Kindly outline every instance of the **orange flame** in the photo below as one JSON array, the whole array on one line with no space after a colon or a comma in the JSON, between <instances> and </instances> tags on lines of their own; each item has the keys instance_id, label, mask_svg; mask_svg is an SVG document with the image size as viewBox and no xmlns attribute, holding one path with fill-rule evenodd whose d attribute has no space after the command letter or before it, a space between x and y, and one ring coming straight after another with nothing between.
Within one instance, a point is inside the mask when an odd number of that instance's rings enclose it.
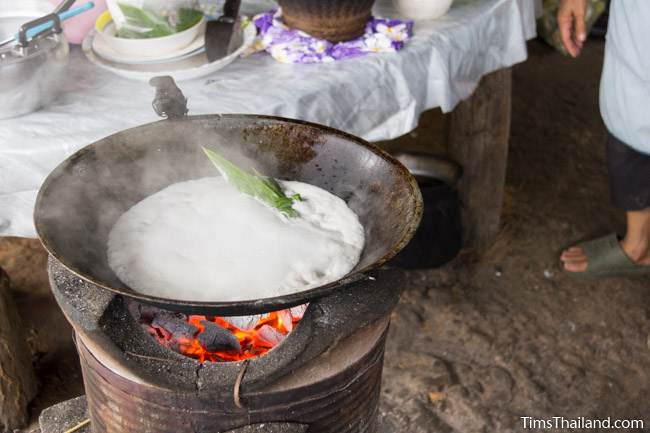
<instances>
[{"instance_id":1,"label":"orange flame","mask_svg":"<svg viewBox=\"0 0 650 433\"><path fill-rule=\"evenodd\" d=\"M188 317L187 321L200 331L192 338L180 338L177 340L179 352L187 356L192 357L202 362L209 361L213 362L240 361L264 355L274 347L289 334L295 325L300 321L300 317L293 317L287 309L279 312L273 312L264 317L251 330L241 330L220 317L210 317L194 315ZM211 352L205 349L201 344L198 337L206 328L200 323L204 321L210 321L231 332L238 340L241 346L241 351L227 351ZM270 341L259 332L264 328L268 326L279 333L278 341ZM152 330L151 333L163 344L168 343L170 337L161 331Z\"/></svg>"}]
</instances>

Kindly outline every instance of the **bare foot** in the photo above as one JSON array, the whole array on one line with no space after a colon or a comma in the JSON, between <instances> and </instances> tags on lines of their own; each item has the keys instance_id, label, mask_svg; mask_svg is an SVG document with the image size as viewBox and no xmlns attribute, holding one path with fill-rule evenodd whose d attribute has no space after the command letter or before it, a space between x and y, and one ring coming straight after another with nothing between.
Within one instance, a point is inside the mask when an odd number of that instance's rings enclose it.
<instances>
[{"instance_id":1,"label":"bare foot","mask_svg":"<svg viewBox=\"0 0 650 433\"><path fill-rule=\"evenodd\" d=\"M588 264L588 260L586 254L582 248L577 246L573 246L563 251L561 255L560 259L563 263L564 269L570 272L585 272L587 268Z\"/></svg>"}]
</instances>

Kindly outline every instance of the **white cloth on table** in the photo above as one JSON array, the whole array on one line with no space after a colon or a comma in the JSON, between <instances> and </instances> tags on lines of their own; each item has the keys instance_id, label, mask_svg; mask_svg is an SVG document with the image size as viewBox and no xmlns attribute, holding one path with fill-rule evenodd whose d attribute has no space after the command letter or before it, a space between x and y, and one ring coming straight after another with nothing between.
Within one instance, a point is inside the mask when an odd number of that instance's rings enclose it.
<instances>
[{"instance_id":1,"label":"white cloth on table","mask_svg":"<svg viewBox=\"0 0 650 433\"><path fill-rule=\"evenodd\" d=\"M223 113L254 113L297 118L332 126L372 141L394 138L415 129L421 111L438 106L447 113L461 100L471 95L483 75L527 59L526 41L535 35L534 7L531 0L457 0L447 15L439 20L415 23L415 37L398 53L370 55L362 58L317 65L289 65L277 63L269 55L262 53L241 59L209 77L179 84L189 101L190 114ZM125 80L95 67L85 59L79 49L73 49L68 77L61 85L63 93L54 103L42 110L16 119L0 120L0 235L35 236L32 215L37 192L44 179L53 168L78 149L115 132L157 119L150 105L153 95L152 89L144 83ZM243 3L244 13L252 14L270 9L275 3L257 0ZM377 16L398 17L389 0L379 0L375 12Z\"/></svg>"},{"instance_id":2,"label":"white cloth on table","mask_svg":"<svg viewBox=\"0 0 650 433\"><path fill-rule=\"evenodd\" d=\"M650 155L650 0L616 0L611 3L604 64L601 82L600 102L602 115L608 130L621 141L638 151Z\"/></svg>"}]
</instances>

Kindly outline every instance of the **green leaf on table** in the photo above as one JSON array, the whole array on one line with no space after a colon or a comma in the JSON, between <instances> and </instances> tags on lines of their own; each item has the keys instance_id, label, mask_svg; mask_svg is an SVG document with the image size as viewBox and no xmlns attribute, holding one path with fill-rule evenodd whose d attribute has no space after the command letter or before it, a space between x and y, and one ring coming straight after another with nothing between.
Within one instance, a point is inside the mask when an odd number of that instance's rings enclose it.
<instances>
[{"instance_id":1,"label":"green leaf on table","mask_svg":"<svg viewBox=\"0 0 650 433\"><path fill-rule=\"evenodd\" d=\"M178 21L176 25L176 32L180 32L188 29L194 26L200 21L203 16L202 12L198 10L190 8L180 8L178 16Z\"/></svg>"},{"instance_id":2,"label":"green leaf on table","mask_svg":"<svg viewBox=\"0 0 650 433\"><path fill-rule=\"evenodd\" d=\"M279 184L274 178L265 176L257 172L252 174L245 171L228 160L213 150L203 147L203 151L217 168L227 181L241 192L250 196L258 199L269 206L276 209L286 216L291 218L299 216L298 212L292 208L294 201L301 201L300 195L296 194L290 197L287 197Z\"/></svg>"},{"instance_id":3,"label":"green leaf on table","mask_svg":"<svg viewBox=\"0 0 650 433\"><path fill-rule=\"evenodd\" d=\"M166 36L175 33L175 28L170 25L166 18L146 10L122 3L117 3L124 16L126 21L126 26L118 30L118 37L135 39L136 38L150 38Z\"/></svg>"}]
</instances>

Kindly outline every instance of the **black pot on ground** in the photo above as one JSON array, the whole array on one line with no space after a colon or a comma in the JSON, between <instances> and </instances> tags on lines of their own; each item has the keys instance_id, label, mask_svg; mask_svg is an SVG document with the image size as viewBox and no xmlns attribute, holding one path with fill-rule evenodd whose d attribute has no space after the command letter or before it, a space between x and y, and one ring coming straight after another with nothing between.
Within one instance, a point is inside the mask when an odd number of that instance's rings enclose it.
<instances>
[{"instance_id":1,"label":"black pot on ground","mask_svg":"<svg viewBox=\"0 0 650 433\"><path fill-rule=\"evenodd\" d=\"M365 26L371 16L371 11L375 0L278 0L282 10L283 20L287 26L301 30L313 36L333 42L347 41L360 36L364 33Z\"/></svg>"},{"instance_id":2,"label":"black pot on ground","mask_svg":"<svg viewBox=\"0 0 650 433\"><path fill-rule=\"evenodd\" d=\"M462 246L462 229L458 194L456 186L462 174L462 170L459 165L451 161L429 155L409 153L399 153L394 156L411 171L417 180L423 197L423 215L420 225L411 241L389 264L408 269L431 268L438 267L453 259L458 253Z\"/></svg>"}]
</instances>

